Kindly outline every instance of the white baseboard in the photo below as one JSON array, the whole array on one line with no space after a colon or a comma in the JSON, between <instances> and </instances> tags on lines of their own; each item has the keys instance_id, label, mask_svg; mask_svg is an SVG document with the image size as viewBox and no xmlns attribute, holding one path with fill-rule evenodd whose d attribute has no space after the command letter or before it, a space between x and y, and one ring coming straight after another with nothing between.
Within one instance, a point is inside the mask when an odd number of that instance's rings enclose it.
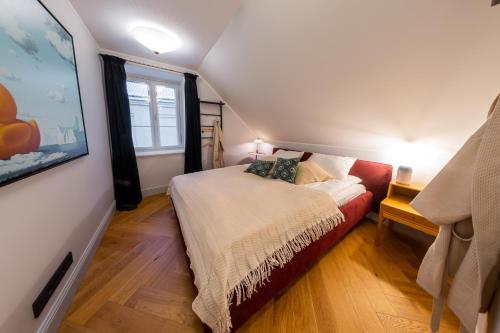
<instances>
[{"instance_id":1,"label":"white baseboard","mask_svg":"<svg viewBox=\"0 0 500 333\"><path fill-rule=\"evenodd\" d=\"M56 332L71 301L72 297L76 291L80 281L86 270L87 265L92 258L107 226L111 220L114 212L116 203L113 201L102 218L96 230L82 254L75 267L62 287L61 291L57 296L54 302L37 331L37 333L49 333Z\"/></svg>"},{"instance_id":2,"label":"white baseboard","mask_svg":"<svg viewBox=\"0 0 500 333\"><path fill-rule=\"evenodd\" d=\"M143 196L145 197L158 194L162 194L167 192L168 185L162 185L158 186L144 189L141 190Z\"/></svg>"}]
</instances>

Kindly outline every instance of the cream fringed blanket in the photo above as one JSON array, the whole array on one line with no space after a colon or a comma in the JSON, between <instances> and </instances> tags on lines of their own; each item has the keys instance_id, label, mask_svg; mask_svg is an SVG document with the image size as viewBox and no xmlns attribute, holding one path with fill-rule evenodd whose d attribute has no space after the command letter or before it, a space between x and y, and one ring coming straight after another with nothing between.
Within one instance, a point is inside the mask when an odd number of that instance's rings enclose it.
<instances>
[{"instance_id":1,"label":"cream fringed blanket","mask_svg":"<svg viewBox=\"0 0 500 333\"><path fill-rule=\"evenodd\" d=\"M170 193L173 199L195 278L195 284L199 292L193 303L193 311L216 333L227 333L231 327L231 320L229 310L230 302L235 294L238 304L251 296L257 286L265 283L274 268L281 267L292 259L295 254L342 222L344 218L333 199L326 193L276 180L272 180L243 172L245 166L236 166L174 177L170 185Z\"/></svg>"}]
</instances>

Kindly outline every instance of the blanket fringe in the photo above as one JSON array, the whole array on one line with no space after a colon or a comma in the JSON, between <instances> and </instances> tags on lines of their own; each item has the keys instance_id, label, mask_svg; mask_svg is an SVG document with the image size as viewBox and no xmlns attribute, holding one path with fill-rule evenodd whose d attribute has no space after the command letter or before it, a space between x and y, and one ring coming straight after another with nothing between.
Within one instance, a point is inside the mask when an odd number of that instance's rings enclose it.
<instances>
[{"instance_id":1,"label":"blanket fringe","mask_svg":"<svg viewBox=\"0 0 500 333\"><path fill-rule=\"evenodd\" d=\"M343 215L336 215L322 220L318 223L301 233L277 250L271 255L255 269L250 272L241 282L232 289L227 296L228 307L230 306L234 296L236 296L236 304L239 305L247 299L251 298L252 294L256 291L257 286L263 286L269 279L272 271L277 267L283 268L294 256L297 253L330 231L345 220ZM216 329L216 333L228 333L232 326L229 310L226 311L218 321Z\"/></svg>"}]
</instances>

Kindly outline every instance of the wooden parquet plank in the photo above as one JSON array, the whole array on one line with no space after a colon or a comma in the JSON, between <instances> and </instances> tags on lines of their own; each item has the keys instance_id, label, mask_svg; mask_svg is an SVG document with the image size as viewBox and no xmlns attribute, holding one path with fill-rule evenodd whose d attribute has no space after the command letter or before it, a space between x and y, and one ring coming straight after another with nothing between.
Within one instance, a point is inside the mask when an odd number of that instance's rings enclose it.
<instances>
[{"instance_id":1,"label":"wooden parquet plank","mask_svg":"<svg viewBox=\"0 0 500 333\"><path fill-rule=\"evenodd\" d=\"M276 333L276 328L274 324L274 300L273 302L269 302L253 316L251 320L247 321L238 331L238 333Z\"/></svg>"},{"instance_id":2,"label":"wooden parquet plank","mask_svg":"<svg viewBox=\"0 0 500 333\"><path fill-rule=\"evenodd\" d=\"M318 331L320 333L336 332L336 321L332 320L332 313L337 312L334 307L337 303L332 302L329 296L325 292L325 288L330 288L329 284L325 282L319 265L310 268L312 269L305 275L309 286L311 299L314 309Z\"/></svg>"},{"instance_id":3,"label":"wooden parquet plank","mask_svg":"<svg viewBox=\"0 0 500 333\"><path fill-rule=\"evenodd\" d=\"M69 316L69 320L74 323L82 325L85 324L88 319L119 290L130 280L135 278L142 270L146 266L166 249L169 245L169 238L163 237L157 237L147 248L135 258L101 288L88 298L83 305L79 307Z\"/></svg>"},{"instance_id":4,"label":"wooden parquet plank","mask_svg":"<svg viewBox=\"0 0 500 333\"><path fill-rule=\"evenodd\" d=\"M145 237L135 238L128 238L124 235L120 235L120 237L113 236L113 229L111 229L102 240L100 246L99 250L105 249L111 252L121 251L126 253L138 245L142 241L143 241Z\"/></svg>"},{"instance_id":5,"label":"wooden parquet plank","mask_svg":"<svg viewBox=\"0 0 500 333\"><path fill-rule=\"evenodd\" d=\"M91 298L98 294L100 290L106 286L112 278L125 269L129 263L139 256L151 243L148 239L138 245L133 250L118 258L111 258L111 260L108 264L101 266L102 262L97 264L101 267L98 273L92 270L86 274L81 285L73 300L69 313L72 314L77 310L81 310L87 307L83 305Z\"/></svg>"},{"instance_id":6,"label":"wooden parquet plank","mask_svg":"<svg viewBox=\"0 0 500 333\"><path fill-rule=\"evenodd\" d=\"M134 234L141 234L145 237L150 236L169 236L178 230L176 226L172 223L167 223L155 220L156 219L146 218L139 223L130 221L126 222L112 228L112 232L120 233L119 232L123 231L125 236L128 232Z\"/></svg>"},{"instance_id":7,"label":"wooden parquet plank","mask_svg":"<svg viewBox=\"0 0 500 333\"><path fill-rule=\"evenodd\" d=\"M412 320L423 322L427 322L431 316L432 308L432 300L428 296L406 297L398 297L390 295L386 295L387 298L396 309L399 316ZM455 316L451 312L449 309L445 309L443 315L442 326L444 327L453 328L458 327L459 323Z\"/></svg>"},{"instance_id":8,"label":"wooden parquet plank","mask_svg":"<svg viewBox=\"0 0 500 333\"><path fill-rule=\"evenodd\" d=\"M388 302L381 286L381 280L379 276L383 274L380 264L375 265L368 259L371 253L374 249L373 244L368 242L357 234L353 233L348 236L352 242L345 242L341 247L339 243L338 253L344 255L340 255L335 259L336 264L341 265L340 269L343 273L339 275L347 288L354 290L363 290L366 298L373 308L378 309L383 309L384 313L395 314L390 302Z\"/></svg>"},{"instance_id":9,"label":"wooden parquet plank","mask_svg":"<svg viewBox=\"0 0 500 333\"><path fill-rule=\"evenodd\" d=\"M299 279L289 290L276 300L274 307L275 307L275 320L274 325L276 332L283 333L294 332L317 333L316 319L315 318L314 309L311 301L309 288L306 279Z\"/></svg>"},{"instance_id":10,"label":"wooden parquet plank","mask_svg":"<svg viewBox=\"0 0 500 333\"><path fill-rule=\"evenodd\" d=\"M160 290L168 291L172 293L175 293L189 297L193 300L196 295L195 292L195 288L192 280L189 275L181 274L171 271L171 267L166 268L158 276L147 284L147 286Z\"/></svg>"},{"instance_id":11,"label":"wooden parquet plank","mask_svg":"<svg viewBox=\"0 0 500 333\"><path fill-rule=\"evenodd\" d=\"M377 315L376 314L375 309L372 305L367 296L367 292L360 288L352 289L354 288L347 288L346 290L350 297L352 303L354 307L357 317L362 328L364 332L377 333L384 333L385 330Z\"/></svg>"},{"instance_id":12,"label":"wooden parquet plank","mask_svg":"<svg viewBox=\"0 0 500 333\"><path fill-rule=\"evenodd\" d=\"M385 328L387 333L426 333L431 331L428 323L408 319L403 317L397 316L393 316L381 313L378 313L378 315ZM439 331L441 333L457 333L459 328L453 328L441 327Z\"/></svg>"},{"instance_id":13,"label":"wooden parquet plank","mask_svg":"<svg viewBox=\"0 0 500 333\"><path fill-rule=\"evenodd\" d=\"M117 333L127 332L148 333L155 333L164 332L165 321L161 318L149 313L134 310L124 306L111 302L105 302L101 308L92 316L85 326L98 332Z\"/></svg>"},{"instance_id":14,"label":"wooden parquet plank","mask_svg":"<svg viewBox=\"0 0 500 333\"><path fill-rule=\"evenodd\" d=\"M340 258L336 252L331 252L321 260L319 268L324 282L324 293L328 298L331 305L332 312L330 314L331 325L335 328L333 332L363 332L362 327L359 322L357 314L347 291L349 278L345 279L340 277L352 276L349 266L346 266L337 260ZM321 327L324 324L320 323Z\"/></svg>"},{"instance_id":15,"label":"wooden parquet plank","mask_svg":"<svg viewBox=\"0 0 500 333\"><path fill-rule=\"evenodd\" d=\"M108 299L119 304L123 304L141 287L145 286L153 280L165 267L169 267L174 258L174 253L168 250L174 245L172 241L162 252L160 252L143 268L141 272L130 279Z\"/></svg>"},{"instance_id":16,"label":"wooden parquet plank","mask_svg":"<svg viewBox=\"0 0 500 333\"><path fill-rule=\"evenodd\" d=\"M59 333L96 333L96 331L92 330L89 328L82 326L74 324L68 321L64 321L59 329Z\"/></svg>"},{"instance_id":17,"label":"wooden parquet plank","mask_svg":"<svg viewBox=\"0 0 500 333\"><path fill-rule=\"evenodd\" d=\"M176 322L181 325L185 325L195 328L201 328L200 322L191 308L192 300L191 298L169 292L151 288L141 288L124 304L131 308L156 315L157 316Z\"/></svg>"},{"instance_id":18,"label":"wooden parquet plank","mask_svg":"<svg viewBox=\"0 0 500 333\"><path fill-rule=\"evenodd\" d=\"M123 263L122 259L127 256L125 252L115 251L111 253L105 258L99 261L93 261L90 265L80 285L80 289L84 288L91 284L103 279L103 278L112 268L119 269L116 264L119 263ZM113 275L112 273L109 275Z\"/></svg>"}]
</instances>

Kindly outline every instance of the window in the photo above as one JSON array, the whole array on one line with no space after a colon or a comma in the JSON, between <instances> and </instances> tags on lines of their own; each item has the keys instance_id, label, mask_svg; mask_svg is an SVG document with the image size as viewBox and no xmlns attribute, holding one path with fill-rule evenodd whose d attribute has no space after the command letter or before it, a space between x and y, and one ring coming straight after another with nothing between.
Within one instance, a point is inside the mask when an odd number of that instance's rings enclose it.
<instances>
[{"instance_id":1,"label":"window","mask_svg":"<svg viewBox=\"0 0 500 333\"><path fill-rule=\"evenodd\" d=\"M180 110L180 101L179 96L180 86L178 83L162 82L136 78L130 78L127 82L127 87L129 99L131 116L133 143L136 151L155 151L173 149L182 149L184 145L183 138L183 128L182 116Z\"/></svg>"}]
</instances>

